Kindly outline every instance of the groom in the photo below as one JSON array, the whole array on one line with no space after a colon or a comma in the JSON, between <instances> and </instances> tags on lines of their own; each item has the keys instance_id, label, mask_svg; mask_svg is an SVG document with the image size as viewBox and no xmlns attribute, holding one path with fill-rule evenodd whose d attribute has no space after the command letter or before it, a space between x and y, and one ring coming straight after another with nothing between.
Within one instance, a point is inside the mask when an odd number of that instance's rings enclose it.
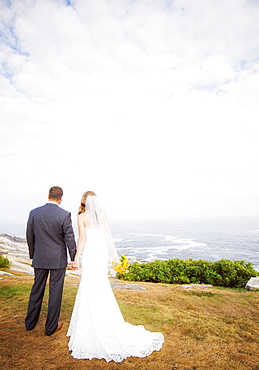
<instances>
[{"instance_id":1,"label":"groom","mask_svg":"<svg viewBox=\"0 0 259 370\"><path fill-rule=\"evenodd\" d=\"M61 328L63 323L58 320L60 312L63 288L64 280L67 264L67 248L72 262L74 260L76 249L76 244L71 219L71 214L60 207L59 206L62 200L63 191L59 186L54 186L49 191L48 202L43 206L37 208L31 211L28 219L27 226L26 235L30 258L33 259L32 264L34 268L34 283L31 292L28 307L27 315L25 319L26 329L31 330L34 328L38 321L48 275L50 275L49 284L49 292L48 311L45 328L45 333L49 336Z\"/></svg>"}]
</instances>

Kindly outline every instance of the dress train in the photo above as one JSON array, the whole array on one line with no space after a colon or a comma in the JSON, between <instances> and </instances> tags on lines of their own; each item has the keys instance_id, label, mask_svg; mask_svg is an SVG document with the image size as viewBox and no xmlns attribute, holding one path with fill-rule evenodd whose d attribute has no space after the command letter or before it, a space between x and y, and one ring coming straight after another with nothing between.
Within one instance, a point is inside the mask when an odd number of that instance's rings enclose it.
<instances>
[{"instance_id":1,"label":"dress train","mask_svg":"<svg viewBox=\"0 0 259 370\"><path fill-rule=\"evenodd\" d=\"M82 255L81 265L82 269L81 279L77 294L73 311L67 335L71 337L68 344L72 357L79 359L104 359L108 362L111 361L120 362L129 357L145 357L149 355L154 351L159 351L164 343L164 336L160 333L153 333L148 331L142 326L135 326L125 321L122 315L111 287L107 274L107 249L105 237L101 229L86 229L86 234L87 240Z\"/></svg>"}]
</instances>

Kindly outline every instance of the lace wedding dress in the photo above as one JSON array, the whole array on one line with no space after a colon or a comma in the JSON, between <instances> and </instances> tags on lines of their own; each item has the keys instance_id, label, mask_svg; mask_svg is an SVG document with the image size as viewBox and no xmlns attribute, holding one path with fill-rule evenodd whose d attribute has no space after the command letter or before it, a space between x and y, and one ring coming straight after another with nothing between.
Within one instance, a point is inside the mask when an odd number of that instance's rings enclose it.
<instances>
[{"instance_id":1,"label":"lace wedding dress","mask_svg":"<svg viewBox=\"0 0 259 370\"><path fill-rule=\"evenodd\" d=\"M111 361L120 362L127 358L132 356L139 357L145 357L149 355L154 351L159 351L164 341L164 336L160 333L152 333L148 331L142 326L135 326L125 322L118 305L110 285L107 274L107 262L108 258L107 243L103 229L99 228L86 229L86 241L82 255L81 262L82 273L69 328L67 334L70 338L68 345L73 357L79 359L104 359L108 362Z\"/></svg>"}]
</instances>

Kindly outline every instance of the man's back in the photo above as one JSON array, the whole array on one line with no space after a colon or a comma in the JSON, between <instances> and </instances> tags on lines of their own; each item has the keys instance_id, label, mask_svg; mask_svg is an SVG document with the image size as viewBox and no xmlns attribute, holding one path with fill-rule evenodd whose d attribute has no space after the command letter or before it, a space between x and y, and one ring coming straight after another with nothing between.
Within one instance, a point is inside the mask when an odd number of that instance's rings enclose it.
<instances>
[{"instance_id":1,"label":"man's back","mask_svg":"<svg viewBox=\"0 0 259 370\"><path fill-rule=\"evenodd\" d=\"M26 236L29 249L30 258L33 259L34 275L34 283L31 290L28 306L27 315L25 319L26 330L33 330L39 319L47 280L49 276L49 289L48 312L46 319L45 330L45 334L49 336L62 328L63 323L59 320L64 281L67 263L67 248L73 262L76 250L76 244L73 231L70 213L59 207L62 200L63 192L62 188L55 186L50 188L48 197L49 202L43 206L36 208L30 212L29 218L27 224Z\"/></svg>"},{"instance_id":2,"label":"man's back","mask_svg":"<svg viewBox=\"0 0 259 370\"><path fill-rule=\"evenodd\" d=\"M71 222L71 214L60 207L56 204L48 203L45 205L37 208L31 211L28 222L26 235L30 253L30 258L33 258L32 266L36 268L40 268L57 269L66 267L67 263L67 255L66 246L69 250L71 259L73 260L76 248L75 244L74 235Z\"/></svg>"}]
</instances>

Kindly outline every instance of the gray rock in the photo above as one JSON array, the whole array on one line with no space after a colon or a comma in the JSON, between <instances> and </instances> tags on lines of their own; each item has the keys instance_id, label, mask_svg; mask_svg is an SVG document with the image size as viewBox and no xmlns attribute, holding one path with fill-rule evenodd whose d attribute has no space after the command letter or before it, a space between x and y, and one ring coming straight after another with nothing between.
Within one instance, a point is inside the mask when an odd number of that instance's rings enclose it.
<instances>
[{"instance_id":1,"label":"gray rock","mask_svg":"<svg viewBox=\"0 0 259 370\"><path fill-rule=\"evenodd\" d=\"M13 274L6 272L0 270L0 275L4 275L15 276ZM2 278L1 277L1 279L2 279Z\"/></svg>"},{"instance_id":2,"label":"gray rock","mask_svg":"<svg viewBox=\"0 0 259 370\"><path fill-rule=\"evenodd\" d=\"M117 289L121 289L136 290L144 290L146 289L138 285L125 283L111 283L111 286L113 290Z\"/></svg>"},{"instance_id":3,"label":"gray rock","mask_svg":"<svg viewBox=\"0 0 259 370\"><path fill-rule=\"evenodd\" d=\"M0 234L0 237L2 237L16 243L26 243L26 239L24 238L19 237L15 236L11 236L7 234Z\"/></svg>"},{"instance_id":4,"label":"gray rock","mask_svg":"<svg viewBox=\"0 0 259 370\"><path fill-rule=\"evenodd\" d=\"M245 287L248 290L255 290L259 289L259 277L252 277L247 283Z\"/></svg>"},{"instance_id":5,"label":"gray rock","mask_svg":"<svg viewBox=\"0 0 259 370\"><path fill-rule=\"evenodd\" d=\"M181 285L182 287L186 289L201 288L212 288L213 286L209 284L184 284L186 285Z\"/></svg>"},{"instance_id":6,"label":"gray rock","mask_svg":"<svg viewBox=\"0 0 259 370\"><path fill-rule=\"evenodd\" d=\"M26 273L30 275L34 275L34 268L26 263L26 260L22 260L18 258L12 256L12 258L9 254L8 258L11 263L10 268L10 270Z\"/></svg>"}]
</instances>

